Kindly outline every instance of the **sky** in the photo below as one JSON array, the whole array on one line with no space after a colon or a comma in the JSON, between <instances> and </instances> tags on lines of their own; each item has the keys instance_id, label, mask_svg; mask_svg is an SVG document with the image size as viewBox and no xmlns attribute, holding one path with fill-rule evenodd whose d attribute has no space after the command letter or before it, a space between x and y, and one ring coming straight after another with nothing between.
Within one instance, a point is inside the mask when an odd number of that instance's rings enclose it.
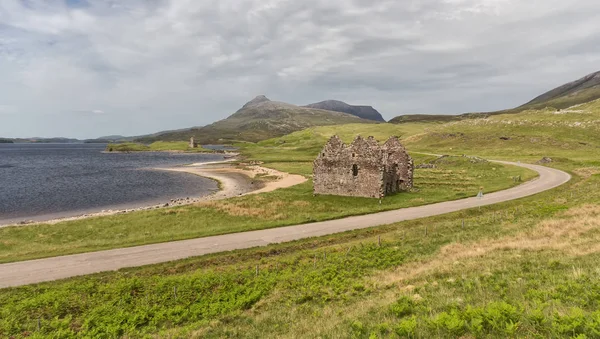
<instances>
[{"instance_id":1,"label":"sky","mask_svg":"<svg viewBox=\"0 0 600 339\"><path fill-rule=\"evenodd\" d=\"M273 100L302 105L329 99L338 99L352 104L373 105L387 120L402 114L450 114L498 110L517 106L554 87L600 70L600 0L243 0L0 0L0 137L58 136L88 138L110 135L139 135L165 130L205 125L227 117L256 95L263 94Z\"/></svg>"}]
</instances>

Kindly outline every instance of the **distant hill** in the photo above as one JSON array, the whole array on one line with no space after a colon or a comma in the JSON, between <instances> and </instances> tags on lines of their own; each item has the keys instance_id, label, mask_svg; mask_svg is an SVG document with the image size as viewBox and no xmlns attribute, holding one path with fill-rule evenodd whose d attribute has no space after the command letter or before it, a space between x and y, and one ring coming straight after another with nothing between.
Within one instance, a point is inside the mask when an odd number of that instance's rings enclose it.
<instances>
[{"instance_id":1,"label":"distant hill","mask_svg":"<svg viewBox=\"0 0 600 339\"><path fill-rule=\"evenodd\" d=\"M139 138L135 141L147 143L157 141L173 141L186 140L193 136L200 144L221 143L240 141L255 142L284 135L313 126L345 124L352 123L372 123L372 121L359 118L350 114L307 107L303 107L276 101L272 101L262 95L248 102L239 110L227 118L206 126L171 132L162 133L157 135Z\"/></svg>"},{"instance_id":2,"label":"distant hill","mask_svg":"<svg viewBox=\"0 0 600 339\"><path fill-rule=\"evenodd\" d=\"M380 113L371 106L358 106L350 105L344 102L335 100L328 100L320 102L311 104L304 106L304 107L320 109L345 113L353 115L359 117L363 119L375 121L380 122L385 122L385 120Z\"/></svg>"},{"instance_id":3,"label":"distant hill","mask_svg":"<svg viewBox=\"0 0 600 339\"><path fill-rule=\"evenodd\" d=\"M543 109L547 107L551 107L557 109L562 109L600 99L600 71L588 75L578 80L563 85L545 93L537 97L525 104L515 108L500 111L480 113L469 113L457 115L440 115L418 114L404 115L393 118L388 122L398 124L412 122L446 122L485 117L485 116L501 114L516 113L531 109Z\"/></svg>"},{"instance_id":4,"label":"distant hill","mask_svg":"<svg viewBox=\"0 0 600 339\"><path fill-rule=\"evenodd\" d=\"M112 135L108 136L102 136L98 138L95 139L97 140L101 140L99 139L106 140L120 140L127 139L128 137L120 135ZM88 139L91 140L95 140L93 139Z\"/></svg>"},{"instance_id":5,"label":"distant hill","mask_svg":"<svg viewBox=\"0 0 600 339\"><path fill-rule=\"evenodd\" d=\"M415 122L447 122L461 120L465 116L453 115L441 115L419 114L410 114L398 116L390 120L389 123L397 124Z\"/></svg>"},{"instance_id":6,"label":"distant hill","mask_svg":"<svg viewBox=\"0 0 600 339\"><path fill-rule=\"evenodd\" d=\"M582 78L558 87L535 98L529 102L515 109L515 110L522 111L526 109L541 109L547 107L553 107L558 109L562 109L595 100L600 98L600 71L588 75Z\"/></svg>"},{"instance_id":7,"label":"distant hill","mask_svg":"<svg viewBox=\"0 0 600 339\"><path fill-rule=\"evenodd\" d=\"M44 138L35 137L31 138L22 138L6 139L12 141L15 143L81 143L82 141L78 139L70 138L54 137L56 138Z\"/></svg>"}]
</instances>

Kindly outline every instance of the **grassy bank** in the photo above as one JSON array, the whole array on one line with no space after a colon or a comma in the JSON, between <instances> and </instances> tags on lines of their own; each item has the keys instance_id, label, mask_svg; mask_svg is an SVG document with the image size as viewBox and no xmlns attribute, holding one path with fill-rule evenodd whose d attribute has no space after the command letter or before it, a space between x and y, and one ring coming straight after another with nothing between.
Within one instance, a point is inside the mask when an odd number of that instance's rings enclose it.
<instances>
[{"instance_id":1,"label":"grassy bank","mask_svg":"<svg viewBox=\"0 0 600 339\"><path fill-rule=\"evenodd\" d=\"M0 336L125 337L133 338L150 336L214 338L231 337L347 337L370 338L403 337L559 337L583 334L594 337L597 330L597 270L600 210L592 204L600 198L598 190L588 190L600 184L600 176L579 163L565 162L559 166L578 174L573 181L555 190L517 201L399 224L260 248L206 256L170 263L106 273L25 287L0 290Z\"/></svg>"},{"instance_id":2,"label":"grassy bank","mask_svg":"<svg viewBox=\"0 0 600 339\"><path fill-rule=\"evenodd\" d=\"M202 153L214 152L211 150L200 147L194 148L190 148L188 142L170 142L158 141L152 143L148 145L139 143L128 143L108 144L106 148L106 152L152 152L167 151L190 152L204 152Z\"/></svg>"},{"instance_id":3,"label":"grassy bank","mask_svg":"<svg viewBox=\"0 0 600 339\"><path fill-rule=\"evenodd\" d=\"M536 173L522 168L483 162L461 157L444 158L436 161L436 157L417 155L417 163L435 161L436 168L415 170L415 192L402 193L383 199L381 205L377 199L325 196L312 196L312 182L255 196L247 196L180 207L64 222L52 225L30 225L26 227L0 228L0 262L6 262L84 252L245 231L332 219L463 198L476 195L482 185L487 193L503 189L519 184L511 178L521 176L523 181L534 177ZM312 168L299 163L271 163L271 166L284 170L308 171Z\"/></svg>"}]
</instances>

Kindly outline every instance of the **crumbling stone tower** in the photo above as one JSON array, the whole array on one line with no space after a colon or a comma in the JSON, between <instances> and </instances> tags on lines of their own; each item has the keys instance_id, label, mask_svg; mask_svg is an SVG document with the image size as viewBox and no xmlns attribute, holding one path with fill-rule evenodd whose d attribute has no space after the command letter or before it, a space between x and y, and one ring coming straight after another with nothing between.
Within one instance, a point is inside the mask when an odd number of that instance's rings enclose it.
<instances>
[{"instance_id":1,"label":"crumbling stone tower","mask_svg":"<svg viewBox=\"0 0 600 339\"><path fill-rule=\"evenodd\" d=\"M390 137L385 144L381 145L372 137L365 139L359 136L349 145L344 144L337 135L332 137L314 162L314 194L321 194L378 198L398 192L410 190L413 185L413 172L414 168L413 161L404 148L397 137Z\"/></svg>"},{"instance_id":2,"label":"crumbling stone tower","mask_svg":"<svg viewBox=\"0 0 600 339\"><path fill-rule=\"evenodd\" d=\"M194 137L191 137L190 140L189 144L189 148L197 148L198 146L198 145L195 141Z\"/></svg>"}]
</instances>

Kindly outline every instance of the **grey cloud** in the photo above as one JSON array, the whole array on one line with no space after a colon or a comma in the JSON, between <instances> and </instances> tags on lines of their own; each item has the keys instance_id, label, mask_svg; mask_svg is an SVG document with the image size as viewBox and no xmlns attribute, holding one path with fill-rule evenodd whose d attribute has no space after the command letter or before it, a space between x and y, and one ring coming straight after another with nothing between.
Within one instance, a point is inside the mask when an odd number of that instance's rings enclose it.
<instances>
[{"instance_id":1,"label":"grey cloud","mask_svg":"<svg viewBox=\"0 0 600 339\"><path fill-rule=\"evenodd\" d=\"M600 29L596 22L600 4L591 0L554 0L525 2L514 0L409 0L405 1L329 0L244 0L201 1L187 0L86 0L86 6L68 6L62 2L5 0L0 6L0 93L5 94L3 105L15 107L15 113L0 125L0 136L45 134L86 137L107 134L141 134L166 129L202 125L227 116L256 94L265 94L273 99L302 104L331 98L376 106L386 118L405 113L452 113L493 110L515 106L554 86L597 70L600 63ZM77 117L77 131L70 127L73 107L84 107L88 115ZM114 124L114 116L119 116L119 125ZM96 110L111 113L91 114Z\"/></svg>"}]
</instances>

